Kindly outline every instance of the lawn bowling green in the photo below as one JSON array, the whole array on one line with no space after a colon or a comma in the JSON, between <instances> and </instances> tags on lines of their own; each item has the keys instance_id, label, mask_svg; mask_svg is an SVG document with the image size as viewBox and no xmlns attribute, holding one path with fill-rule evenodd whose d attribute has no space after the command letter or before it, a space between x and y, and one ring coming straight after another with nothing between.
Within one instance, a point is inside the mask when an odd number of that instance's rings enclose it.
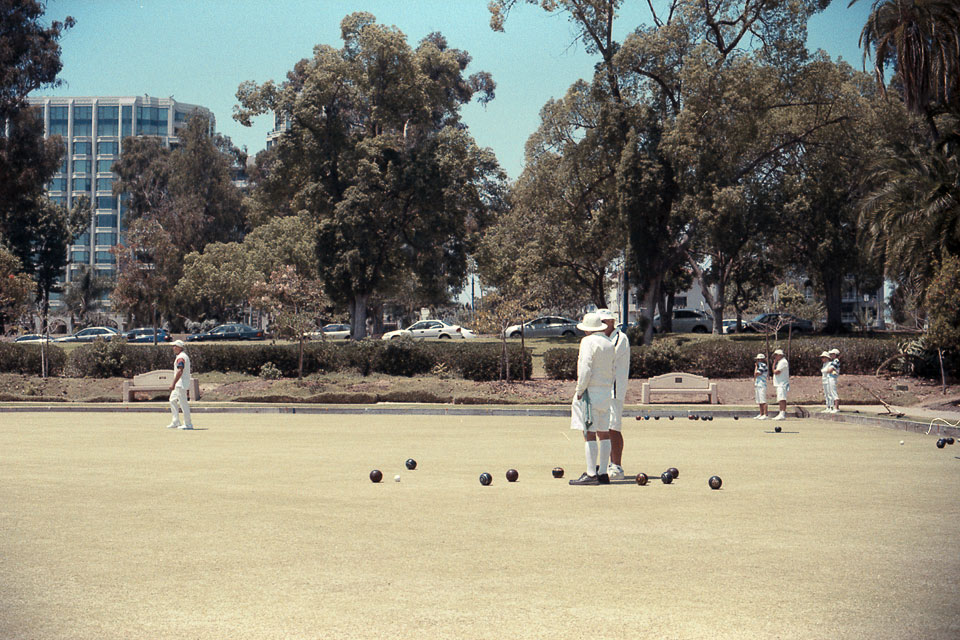
<instances>
[{"instance_id":1,"label":"lawn bowling green","mask_svg":"<svg viewBox=\"0 0 960 640\"><path fill-rule=\"evenodd\" d=\"M960 559L953 542L960 531L960 460L935 448L932 436L811 419L784 423L799 434L784 439L766 435L764 423L719 418L710 423L662 420L625 423L624 466L628 474L676 467L682 472L672 485L624 483L587 488L567 485L583 471L583 443L566 418L195 413L196 432L169 431L161 413L5 413L0 421L0 638L404 638L419 637L478 638L956 638L960 632L960 609L956 605ZM368 476L373 468L404 481L372 483ZM521 481L507 482L503 474L514 467ZM708 478L721 476L722 489L710 490ZM492 473L490 487L476 481L482 472ZM554 479L555 466L566 468L566 478ZM416 472L405 468L408 457L417 460Z\"/></svg>"}]
</instances>

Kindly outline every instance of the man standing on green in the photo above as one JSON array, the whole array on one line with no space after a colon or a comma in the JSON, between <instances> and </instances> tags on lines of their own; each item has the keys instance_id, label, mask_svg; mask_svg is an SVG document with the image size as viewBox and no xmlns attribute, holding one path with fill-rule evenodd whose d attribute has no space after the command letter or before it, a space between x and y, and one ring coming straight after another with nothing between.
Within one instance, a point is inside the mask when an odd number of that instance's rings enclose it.
<instances>
[{"instance_id":1,"label":"man standing on green","mask_svg":"<svg viewBox=\"0 0 960 640\"><path fill-rule=\"evenodd\" d=\"M191 383L190 360L185 350L185 345L180 339L172 344L175 356L175 362L174 367L175 377L170 386L170 402L172 417L172 422L166 428L178 428L182 430L192 430L193 428L188 400L188 390ZM179 411L183 411L183 423L180 424Z\"/></svg>"},{"instance_id":2,"label":"man standing on green","mask_svg":"<svg viewBox=\"0 0 960 640\"><path fill-rule=\"evenodd\" d=\"M604 332L614 347L614 375L613 398L610 413L609 431L611 446L611 461L607 470L610 479L624 479L624 473L622 466L623 439L622 430L622 417L629 375L630 361L630 345L627 336L616 327L616 317L609 309L601 309L597 312L606 327Z\"/></svg>"}]
</instances>

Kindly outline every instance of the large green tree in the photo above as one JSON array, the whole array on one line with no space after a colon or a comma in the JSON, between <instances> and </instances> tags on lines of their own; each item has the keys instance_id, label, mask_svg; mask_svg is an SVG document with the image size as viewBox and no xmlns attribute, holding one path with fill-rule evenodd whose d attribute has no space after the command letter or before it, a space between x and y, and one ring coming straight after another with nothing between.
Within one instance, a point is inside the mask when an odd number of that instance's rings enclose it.
<instances>
[{"instance_id":1,"label":"large green tree","mask_svg":"<svg viewBox=\"0 0 960 640\"><path fill-rule=\"evenodd\" d=\"M424 302L447 298L449 288L463 283L468 254L491 206L496 206L503 175L492 153L477 146L460 120L460 108L478 94L482 103L493 98L494 84L487 73L463 74L471 59L466 52L449 47L441 34L431 34L412 49L401 31L378 24L370 13L354 13L341 21L342 49L318 44L312 58L299 61L283 83L244 83L238 90L237 120L248 125L253 116L273 111L288 120L291 128L280 138L269 174L260 181L258 197L279 214L304 211L318 220L317 257L325 291L335 301L350 306L353 337L363 337L369 299L403 279L412 280Z\"/></svg>"}]
</instances>

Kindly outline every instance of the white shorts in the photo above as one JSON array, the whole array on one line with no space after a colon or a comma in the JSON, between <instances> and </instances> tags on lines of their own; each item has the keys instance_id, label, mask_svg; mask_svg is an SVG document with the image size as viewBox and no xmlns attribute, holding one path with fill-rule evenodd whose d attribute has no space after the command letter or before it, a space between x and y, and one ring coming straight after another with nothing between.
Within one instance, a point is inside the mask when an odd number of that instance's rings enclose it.
<instances>
[{"instance_id":1,"label":"white shorts","mask_svg":"<svg viewBox=\"0 0 960 640\"><path fill-rule=\"evenodd\" d=\"M607 432L609 428L612 399L612 390L608 388L590 388L588 391L591 403L592 424L588 427L584 423L584 417L585 403L582 399L578 399L574 396L571 407L571 429L593 432Z\"/></svg>"},{"instance_id":2,"label":"white shorts","mask_svg":"<svg viewBox=\"0 0 960 640\"><path fill-rule=\"evenodd\" d=\"M787 400L787 395L789 391L789 383L782 385L775 385L776 393L776 397L778 402Z\"/></svg>"},{"instance_id":3,"label":"white shorts","mask_svg":"<svg viewBox=\"0 0 960 640\"><path fill-rule=\"evenodd\" d=\"M612 400L609 417L609 430L618 431L622 431L622 417L624 405L624 400L621 398L616 398Z\"/></svg>"},{"instance_id":4,"label":"white shorts","mask_svg":"<svg viewBox=\"0 0 960 640\"><path fill-rule=\"evenodd\" d=\"M767 385L755 385L755 398L757 404L767 404Z\"/></svg>"}]
</instances>

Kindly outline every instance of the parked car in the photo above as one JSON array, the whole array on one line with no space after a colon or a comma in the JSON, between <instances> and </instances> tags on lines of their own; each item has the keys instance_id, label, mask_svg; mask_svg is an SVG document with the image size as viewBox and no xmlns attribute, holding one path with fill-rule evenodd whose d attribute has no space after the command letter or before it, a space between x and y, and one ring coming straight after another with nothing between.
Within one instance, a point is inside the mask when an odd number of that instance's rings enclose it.
<instances>
[{"instance_id":1,"label":"parked car","mask_svg":"<svg viewBox=\"0 0 960 640\"><path fill-rule=\"evenodd\" d=\"M325 325L318 330L306 333L306 337L310 339L345 340L350 339L351 335L351 328L349 324L343 324L333 323Z\"/></svg>"},{"instance_id":2,"label":"parked car","mask_svg":"<svg viewBox=\"0 0 960 640\"><path fill-rule=\"evenodd\" d=\"M727 334L736 333L737 319L734 318L730 319L722 319L722 333ZM747 322L745 319L741 324L741 329L745 328Z\"/></svg>"},{"instance_id":3,"label":"parked car","mask_svg":"<svg viewBox=\"0 0 960 640\"><path fill-rule=\"evenodd\" d=\"M571 336L584 336L583 332L577 329L577 321L568 318L555 316L542 316L523 324L523 337L528 338ZM521 334L521 324L507 326L504 333L508 338L519 338Z\"/></svg>"},{"instance_id":4,"label":"parked car","mask_svg":"<svg viewBox=\"0 0 960 640\"><path fill-rule=\"evenodd\" d=\"M117 331L109 327L88 327L77 332L71 335L55 339L54 342L58 343L75 342L92 342L98 339L111 340L121 335Z\"/></svg>"},{"instance_id":5,"label":"parked car","mask_svg":"<svg viewBox=\"0 0 960 640\"><path fill-rule=\"evenodd\" d=\"M263 331L244 324L234 324L222 324L209 331L191 335L187 337L187 341L214 341L237 340L262 340L266 337Z\"/></svg>"},{"instance_id":6,"label":"parked car","mask_svg":"<svg viewBox=\"0 0 960 640\"><path fill-rule=\"evenodd\" d=\"M788 313L762 313L755 317L746 324L746 330L754 332L767 332L772 331L780 324L780 330L785 331L792 329L793 332L814 332L814 327L812 322Z\"/></svg>"},{"instance_id":7,"label":"parked car","mask_svg":"<svg viewBox=\"0 0 960 640\"><path fill-rule=\"evenodd\" d=\"M154 329L151 327L143 327L131 330L125 334L127 341L133 343L154 343ZM157 342L171 342L172 338L166 329L159 328L157 331Z\"/></svg>"},{"instance_id":8,"label":"parked car","mask_svg":"<svg viewBox=\"0 0 960 640\"><path fill-rule=\"evenodd\" d=\"M15 343L28 344L36 344L53 342L55 340L47 336L36 334L27 334L17 337L14 341Z\"/></svg>"},{"instance_id":9,"label":"parked car","mask_svg":"<svg viewBox=\"0 0 960 640\"><path fill-rule=\"evenodd\" d=\"M685 333L689 332L698 333L710 333L713 328L713 318L709 313L694 309L681 309L673 309L672 331L676 333ZM661 320L659 313L653 317L653 324L654 332L660 332Z\"/></svg>"},{"instance_id":10,"label":"parked car","mask_svg":"<svg viewBox=\"0 0 960 640\"><path fill-rule=\"evenodd\" d=\"M421 320L406 328L388 332L383 334L382 339L387 340L409 336L418 339L430 338L445 339L450 339L454 338L463 339L476 338L475 333L458 325L452 325L442 320Z\"/></svg>"}]
</instances>

